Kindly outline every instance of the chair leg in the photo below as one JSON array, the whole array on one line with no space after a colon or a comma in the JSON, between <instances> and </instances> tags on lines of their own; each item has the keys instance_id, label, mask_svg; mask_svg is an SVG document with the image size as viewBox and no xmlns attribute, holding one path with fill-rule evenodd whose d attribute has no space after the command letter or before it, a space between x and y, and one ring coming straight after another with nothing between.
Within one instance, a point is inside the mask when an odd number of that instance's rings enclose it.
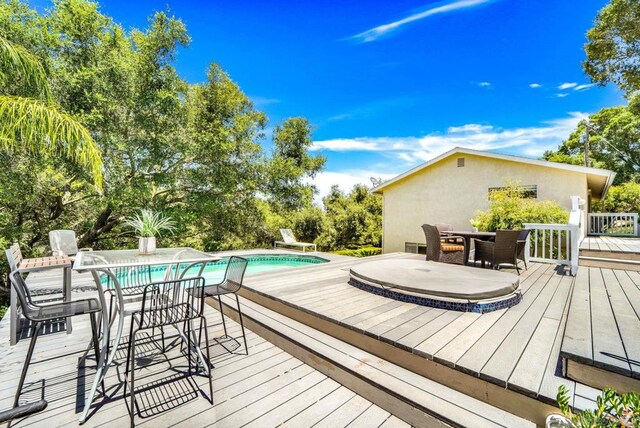
<instances>
[{"instance_id":1,"label":"chair leg","mask_svg":"<svg viewBox=\"0 0 640 428\"><path fill-rule=\"evenodd\" d=\"M192 367L191 344L191 324L190 322L186 322L187 326L187 330L188 330L186 335L187 339L187 343L188 359L188 364L189 372L191 375Z\"/></svg>"},{"instance_id":2,"label":"chair leg","mask_svg":"<svg viewBox=\"0 0 640 428\"><path fill-rule=\"evenodd\" d=\"M239 298L237 294L238 293L234 293L236 298L237 306L238 313L241 327L245 350L246 355L248 355L248 348L247 344L245 331L243 323L243 319L240 307Z\"/></svg>"},{"instance_id":3,"label":"chair leg","mask_svg":"<svg viewBox=\"0 0 640 428\"><path fill-rule=\"evenodd\" d=\"M203 369L208 370L209 377L210 395L210 401L213 406L213 396L212 373L212 367L210 355L208 336L208 332L205 327L205 345L206 359L207 359L206 363L207 367L203 367ZM200 323L206 325L206 319L203 315L201 318Z\"/></svg>"},{"instance_id":4,"label":"chair leg","mask_svg":"<svg viewBox=\"0 0 640 428\"><path fill-rule=\"evenodd\" d=\"M98 342L97 323L94 314L90 313L89 315L91 324L92 332L92 339L94 350L96 361L96 365L100 364L99 363L99 356L100 354ZM106 395L105 388L104 379L102 379L101 386L103 395Z\"/></svg>"},{"instance_id":5,"label":"chair leg","mask_svg":"<svg viewBox=\"0 0 640 428\"><path fill-rule=\"evenodd\" d=\"M14 408L19 406L19 398L21 394L24 383L30 362L35 346L37 338L42 328L43 324L42 322L36 322L32 329L31 333L32 335L26 358L24 364L21 375L14 401Z\"/></svg>"},{"instance_id":6,"label":"chair leg","mask_svg":"<svg viewBox=\"0 0 640 428\"><path fill-rule=\"evenodd\" d=\"M130 337L131 363L129 368L131 373L130 386L131 389L130 394L130 426L133 427L135 426L134 422L135 412L135 354L135 336L137 332L132 332L132 335ZM129 363L129 361L126 362Z\"/></svg>"},{"instance_id":7,"label":"chair leg","mask_svg":"<svg viewBox=\"0 0 640 428\"><path fill-rule=\"evenodd\" d=\"M132 317L130 327L129 341L128 345L127 354L127 359L125 371L125 376L128 375L130 361L132 357L132 345L134 338L133 334L134 322L133 315ZM126 383L125 386L126 388Z\"/></svg>"},{"instance_id":8,"label":"chair leg","mask_svg":"<svg viewBox=\"0 0 640 428\"><path fill-rule=\"evenodd\" d=\"M223 307L221 300L221 295L218 295L219 307L221 315L223 325L224 333L225 333L224 336L227 337L228 337L228 335L226 327L226 323L224 318Z\"/></svg>"}]
</instances>

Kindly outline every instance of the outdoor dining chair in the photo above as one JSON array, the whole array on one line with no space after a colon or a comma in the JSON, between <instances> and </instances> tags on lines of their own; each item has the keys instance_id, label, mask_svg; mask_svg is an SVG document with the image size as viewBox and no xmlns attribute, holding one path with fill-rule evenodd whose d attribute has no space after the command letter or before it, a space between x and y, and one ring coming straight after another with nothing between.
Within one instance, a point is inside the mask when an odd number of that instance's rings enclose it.
<instances>
[{"instance_id":1,"label":"outdoor dining chair","mask_svg":"<svg viewBox=\"0 0 640 428\"><path fill-rule=\"evenodd\" d=\"M527 241L532 230L533 229L521 229L518 237L517 244L517 255L516 260L522 260L524 264L526 270L528 269L526 260L527 258L525 253Z\"/></svg>"},{"instance_id":2,"label":"outdoor dining chair","mask_svg":"<svg viewBox=\"0 0 640 428\"><path fill-rule=\"evenodd\" d=\"M231 256L228 263L223 280L219 284L207 285L204 289L204 297L217 297L222 320L225 338L235 339L237 338L230 338L228 334L225 320L221 298L222 295L231 294L235 296L244 345L246 354L248 350L242 315L238 296L238 292L241 288L248 261L241 257L235 256ZM201 337L201 330L199 334Z\"/></svg>"},{"instance_id":3,"label":"outdoor dining chair","mask_svg":"<svg viewBox=\"0 0 640 428\"><path fill-rule=\"evenodd\" d=\"M144 287L140 311L132 312L125 376L130 375L129 383L130 391L130 406L131 426L133 426L135 410L135 379L136 341L137 335L140 331L171 326L186 325L187 329L183 337L187 342L187 357L190 377L192 373L192 348L200 345L194 341L193 320L199 320L201 326L207 324L203 313L204 309L203 291L204 287L204 277L195 277L150 283ZM208 373L210 392L210 401L213 405L212 371L210 361L209 347L205 345L206 363L203 369ZM208 344L208 333L205 327L205 343ZM125 397L127 385L125 381L125 390L123 394ZM198 369L199 365L197 363L194 370ZM163 345L162 353L166 352Z\"/></svg>"},{"instance_id":4,"label":"outdoor dining chair","mask_svg":"<svg viewBox=\"0 0 640 428\"><path fill-rule=\"evenodd\" d=\"M436 226L428 224L423 224L422 228L425 234L426 242L426 260L446 263L459 264L465 265L464 255L465 253L465 242L464 238L458 236L448 235L444 238L440 236L440 232ZM441 241L445 238L446 242Z\"/></svg>"},{"instance_id":5,"label":"outdoor dining chair","mask_svg":"<svg viewBox=\"0 0 640 428\"><path fill-rule=\"evenodd\" d=\"M74 257L81 251L92 251L92 248L85 248L79 249L77 244L76 235L73 230L53 230L49 232L49 241L53 256L60 256L64 255Z\"/></svg>"},{"instance_id":6,"label":"outdoor dining chair","mask_svg":"<svg viewBox=\"0 0 640 428\"><path fill-rule=\"evenodd\" d=\"M37 339L45 323L56 321L75 316L84 315L89 315L91 323L93 348L95 353L96 361L98 361L99 355L97 328L95 314L101 312L101 307L99 301L94 298L47 304L41 304L33 301L28 287L20 272L15 271L10 274L10 281L13 288L17 295L24 317L32 323L30 335L31 339L21 374L14 402L14 407L18 407L20 397L30 362L33 354Z\"/></svg>"},{"instance_id":7,"label":"outdoor dining chair","mask_svg":"<svg viewBox=\"0 0 640 428\"><path fill-rule=\"evenodd\" d=\"M474 239L475 250L474 257L474 262L481 262L481 266L484 268L486 263L490 263L493 269L499 269L500 264L512 264L516 269L519 276L520 271L517 262L517 244L521 231L519 230L498 230L495 237L495 241L483 241L478 239Z\"/></svg>"}]
</instances>

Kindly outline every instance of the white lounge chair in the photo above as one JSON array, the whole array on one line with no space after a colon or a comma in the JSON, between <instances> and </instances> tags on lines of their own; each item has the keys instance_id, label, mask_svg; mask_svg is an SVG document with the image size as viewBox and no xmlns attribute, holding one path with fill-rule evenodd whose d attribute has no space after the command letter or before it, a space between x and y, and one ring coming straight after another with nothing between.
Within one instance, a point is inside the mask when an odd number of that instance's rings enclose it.
<instances>
[{"instance_id":1,"label":"white lounge chair","mask_svg":"<svg viewBox=\"0 0 640 428\"><path fill-rule=\"evenodd\" d=\"M277 248L278 246L301 247L304 253L308 247L313 247L313 252L317 251L316 244L310 243L298 242L295 237L291 229L280 229L280 232L283 238L283 241L274 241L274 248Z\"/></svg>"}]
</instances>

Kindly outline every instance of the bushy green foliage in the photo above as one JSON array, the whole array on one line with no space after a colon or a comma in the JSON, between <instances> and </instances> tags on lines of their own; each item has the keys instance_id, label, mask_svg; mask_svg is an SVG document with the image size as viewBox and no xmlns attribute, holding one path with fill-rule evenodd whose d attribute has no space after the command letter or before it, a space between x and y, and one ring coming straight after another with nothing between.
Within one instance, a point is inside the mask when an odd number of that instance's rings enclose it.
<instances>
[{"instance_id":1,"label":"bushy green foliage","mask_svg":"<svg viewBox=\"0 0 640 428\"><path fill-rule=\"evenodd\" d=\"M382 249L378 247L363 247L356 249L347 249L335 251L334 254L355 257L367 257L381 254Z\"/></svg>"},{"instance_id":2,"label":"bushy green foliage","mask_svg":"<svg viewBox=\"0 0 640 428\"><path fill-rule=\"evenodd\" d=\"M324 249L331 250L349 248L358 248L364 246L380 247L382 238L382 201L378 195L371 194L365 185L356 185L349 194L344 194L337 186L333 186L330 193L323 199L326 215L323 231L316 243Z\"/></svg>"},{"instance_id":3,"label":"bushy green foliage","mask_svg":"<svg viewBox=\"0 0 640 428\"><path fill-rule=\"evenodd\" d=\"M609 190L606 197L602 200L593 202L593 212L636 213L640 212L640 183L632 182L628 182L616 186L612 186Z\"/></svg>"},{"instance_id":4,"label":"bushy green foliage","mask_svg":"<svg viewBox=\"0 0 640 428\"><path fill-rule=\"evenodd\" d=\"M604 85L609 82L613 82L623 91L629 94L640 91L640 24L640 2L636 0L611 0L597 15L594 26L587 33L588 42L585 46L587 58L583 63L584 70L593 80Z\"/></svg>"},{"instance_id":5,"label":"bushy green foliage","mask_svg":"<svg viewBox=\"0 0 640 428\"><path fill-rule=\"evenodd\" d=\"M176 233L162 238L162 246L186 245L211 251L238 248L269 246L276 236L266 213L276 213L282 227L290 227L289 219L295 223L301 238L317 237L321 216L311 206L314 187L306 182L322 169L325 158L309 155L311 128L305 118L294 118L277 125L273 137L275 150L270 156L261 148L267 119L220 66L211 62L205 83L190 84L180 77L175 67L180 49L188 48L190 38L184 22L166 12L153 13L146 28L128 30L103 13L98 3L86 0L59 0L43 13L31 7L26 0L0 1L0 35L34 53L42 61L54 101L89 129L103 156L105 186L100 194L92 185L90 175L73 162L35 154L10 154L0 149L0 225L0 236L8 242L19 241L26 257L40 255L47 251L49 230L61 228L75 229L81 245L100 249L134 247L137 242L124 224L124 219L145 208L161 211L175 220Z\"/></svg>"},{"instance_id":6,"label":"bushy green foliage","mask_svg":"<svg viewBox=\"0 0 640 428\"><path fill-rule=\"evenodd\" d=\"M617 173L614 184L640 179L640 115L633 114L627 106L618 106L603 109L587 118L590 127L589 150L589 158L590 166L612 170ZM587 121L581 121L577 127L561 145L554 151L547 151L544 155L545 160L578 165L584 165L584 136L586 132Z\"/></svg>"},{"instance_id":7,"label":"bushy green foliage","mask_svg":"<svg viewBox=\"0 0 640 428\"><path fill-rule=\"evenodd\" d=\"M501 229L521 229L524 223L568 223L568 212L554 201L537 201L533 199L524 197L524 189L520 184L511 182L506 184L502 189L491 192L489 196L489 209L485 211L478 211L475 218L470 223L481 231L495 231Z\"/></svg>"},{"instance_id":8,"label":"bushy green foliage","mask_svg":"<svg viewBox=\"0 0 640 428\"><path fill-rule=\"evenodd\" d=\"M577 428L614 427L636 427L640 426L640 394L633 392L625 393L621 394L610 388L605 388L602 392L596 399L596 409L586 410L577 413L573 413L569 405L569 392L565 385L561 385L558 390L557 397L558 406L563 413L570 418Z\"/></svg>"}]
</instances>

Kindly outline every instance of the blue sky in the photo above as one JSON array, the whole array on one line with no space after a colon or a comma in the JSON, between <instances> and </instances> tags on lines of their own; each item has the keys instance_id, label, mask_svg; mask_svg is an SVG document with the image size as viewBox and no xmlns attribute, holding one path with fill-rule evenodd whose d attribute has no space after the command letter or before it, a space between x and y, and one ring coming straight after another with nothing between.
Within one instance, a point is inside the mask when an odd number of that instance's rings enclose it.
<instances>
[{"instance_id":1,"label":"blue sky","mask_svg":"<svg viewBox=\"0 0 640 428\"><path fill-rule=\"evenodd\" d=\"M339 1L245 1L241 0L191 1L150 0L144 1L104 0L101 9L129 28L144 27L151 12L167 8L185 22L192 38L191 46L180 53L176 66L183 77L191 82L203 81L209 62L217 61L270 118L270 128L289 116L306 116L315 127L313 148L328 157L327 171L315 180L323 194L333 182L347 189L356 182L368 182L368 176L389 178L456 146L536 157L561 142L584 115L624 102L614 87L591 86L581 67L586 31L591 27L597 11L608 2L604 0L550 0L528 1L504 0L458 0L439 2L400 0L391 2Z\"/></svg>"}]
</instances>

